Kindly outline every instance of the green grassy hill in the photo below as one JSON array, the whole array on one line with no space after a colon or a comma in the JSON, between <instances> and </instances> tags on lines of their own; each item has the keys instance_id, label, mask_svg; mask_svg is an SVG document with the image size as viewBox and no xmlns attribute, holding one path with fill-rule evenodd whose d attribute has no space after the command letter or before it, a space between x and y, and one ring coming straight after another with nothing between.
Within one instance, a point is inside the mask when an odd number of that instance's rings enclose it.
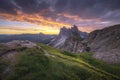
<instances>
[{"instance_id":1,"label":"green grassy hill","mask_svg":"<svg viewBox=\"0 0 120 80\"><path fill-rule=\"evenodd\" d=\"M11 58L3 58L1 55L0 62L0 80L120 80L120 65L116 64L112 65L103 63L104 62L94 59L91 57L92 53L89 53L75 54L53 48L43 44L38 44L39 48L37 47L29 49L27 48L21 47L16 49L12 51L9 52L14 53L14 55L9 55L13 57ZM0 46L0 55L4 53L1 53L8 49L4 49L5 47L1 45Z\"/></svg>"}]
</instances>

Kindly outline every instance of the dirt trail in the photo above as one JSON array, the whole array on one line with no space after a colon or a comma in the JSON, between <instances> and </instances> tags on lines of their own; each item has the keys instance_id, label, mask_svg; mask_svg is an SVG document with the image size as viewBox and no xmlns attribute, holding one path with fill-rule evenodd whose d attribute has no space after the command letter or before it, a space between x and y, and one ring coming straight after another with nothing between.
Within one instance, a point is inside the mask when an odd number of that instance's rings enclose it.
<instances>
[{"instance_id":1,"label":"dirt trail","mask_svg":"<svg viewBox=\"0 0 120 80\"><path fill-rule=\"evenodd\" d=\"M50 54L45 50L43 50L46 56L55 57L55 56Z\"/></svg>"}]
</instances>

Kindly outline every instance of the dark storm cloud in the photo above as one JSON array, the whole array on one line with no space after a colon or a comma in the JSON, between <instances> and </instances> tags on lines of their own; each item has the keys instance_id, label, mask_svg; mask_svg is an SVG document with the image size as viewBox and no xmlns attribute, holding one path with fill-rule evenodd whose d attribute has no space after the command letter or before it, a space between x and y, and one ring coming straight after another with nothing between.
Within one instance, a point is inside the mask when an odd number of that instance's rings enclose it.
<instances>
[{"instance_id":1,"label":"dark storm cloud","mask_svg":"<svg viewBox=\"0 0 120 80\"><path fill-rule=\"evenodd\" d=\"M15 1L18 5L22 7L23 12L29 13L33 13L41 11L45 9L48 9L49 8L49 4L44 1L46 0L15 0Z\"/></svg>"},{"instance_id":2,"label":"dark storm cloud","mask_svg":"<svg viewBox=\"0 0 120 80\"><path fill-rule=\"evenodd\" d=\"M38 12L42 10L47 9L49 8L49 4L45 2L47 1L44 0L0 0L0 12L3 12L1 11L11 13L15 13L15 9L22 10L24 12L29 13L33 13Z\"/></svg>"},{"instance_id":3,"label":"dark storm cloud","mask_svg":"<svg viewBox=\"0 0 120 80\"><path fill-rule=\"evenodd\" d=\"M25 13L29 13L30 14L34 13L38 13L47 18L48 17L55 20L58 18L57 14L66 13L64 14L77 15L77 16L82 18L85 19L97 19L95 18L105 20L116 21L116 19L119 23L120 19L120 0L0 0L0 12L2 12L15 13L15 9L20 10ZM63 18L61 14L62 20L64 17Z\"/></svg>"},{"instance_id":4,"label":"dark storm cloud","mask_svg":"<svg viewBox=\"0 0 120 80\"><path fill-rule=\"evenodd\" d=\"M11 2L10 0L0 0L0 12L5 12L14 14L15 13L14 9L16 8Z\"/></svg>"},{"instance_id":5,"label":"dark storm cloud","mask_svg":"<svg viewBox=\"0 0 120 80\"><path fill-rule=\"evenodd\" d=\"M120 6L119 3L120 5L120 0L58 0L58 2L56 4L56 9L59 13L61 10L61 12L65 11L64 12L74 15L79 15L80 17L87 18L101 18L101 15L104 20L103 14L104 15L105 15L109 13L110 12L116 12L116 10L120 10ZM112 17L116 16L116 13L113 14L109 16L114 16Z\"/></svg>"}]
</instances>

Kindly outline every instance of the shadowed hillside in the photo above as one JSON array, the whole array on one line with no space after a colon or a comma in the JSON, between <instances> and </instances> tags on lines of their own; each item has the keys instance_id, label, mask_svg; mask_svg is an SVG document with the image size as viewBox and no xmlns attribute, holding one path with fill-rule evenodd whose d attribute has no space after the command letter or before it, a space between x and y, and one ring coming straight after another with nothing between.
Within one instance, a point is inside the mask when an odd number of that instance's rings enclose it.
<instances>
[{"instance_id":1,"label":"shadowed hillside","mask_svg":"<svg viewBox=\"0 0 120 80\"><path fill-rule=\"evenodd\" d=\"M108 63L120 63L120 25L113 25L115 26L111 26L100 30L96 30L90 33L88 39L87 38L88 44L88 45L91 49L91 51L95 53L94 56L95 58L100 59Z\"/></svg>"}]
</instances>

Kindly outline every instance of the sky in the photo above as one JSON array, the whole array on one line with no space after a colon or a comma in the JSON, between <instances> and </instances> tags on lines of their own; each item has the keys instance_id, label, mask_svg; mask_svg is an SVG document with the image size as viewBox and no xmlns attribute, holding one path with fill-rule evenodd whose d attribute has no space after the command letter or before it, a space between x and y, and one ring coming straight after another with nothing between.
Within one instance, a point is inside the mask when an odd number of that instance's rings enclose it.
<instances>
[{"instance_id":1,"label":"sky","mask_svg":"<svg viewBox=\"0 0 120 80\"><path fill-rule=\"evenodd\" d=\"M97 29L101 29L112 25L119 24L120 22L120 0L0 0L0 34L18 34L29 33L34 34L38 33L51 34L58 34L61 28L64 26L69 29L72 25L76 24L74 25L78 26L78 29L85 32L90 32Z\"/></svg>"}]
</instances>

